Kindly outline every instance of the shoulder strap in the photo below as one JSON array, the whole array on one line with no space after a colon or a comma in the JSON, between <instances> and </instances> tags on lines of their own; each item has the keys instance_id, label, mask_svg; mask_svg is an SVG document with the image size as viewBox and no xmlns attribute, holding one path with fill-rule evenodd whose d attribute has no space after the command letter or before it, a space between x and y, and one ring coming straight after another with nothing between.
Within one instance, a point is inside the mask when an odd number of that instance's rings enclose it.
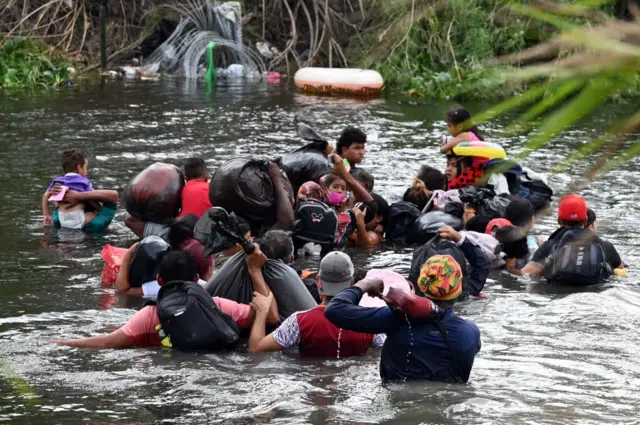
<instances>
[{"instance_id":1,"label":"shoulder strap","mask_svg":"<svg viewBox=\"0 0 640 425\"><path fill-rule=\"evenodd\" d=\"M455 356L455 353L451 345L448 337L448 333L442 321L443 320L439 318L434 321L448 348L453 359L455 365L458 372L458 376L455 376L457 383L464 383L464 375L461 367Z\"/></svg>"}]
</instances>

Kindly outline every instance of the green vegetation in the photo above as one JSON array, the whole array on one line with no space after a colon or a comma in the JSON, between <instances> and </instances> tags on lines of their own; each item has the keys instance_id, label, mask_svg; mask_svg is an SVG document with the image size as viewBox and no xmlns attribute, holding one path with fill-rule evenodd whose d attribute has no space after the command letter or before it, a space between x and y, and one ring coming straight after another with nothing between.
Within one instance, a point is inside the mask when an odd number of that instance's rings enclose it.
<instances>
[{"instance_id":1,"label":"green vegetation","mask_svg":"<svg viewBox=\"0 0 640 425\"><path fill-rule=\"evenodd\" d=\"M528 82L523 80L515 81L507 76L529 58L524 58L497 66L490 64L497 58L512 55L550 40L566 28L584 25L594 25L611 18L613 7L604 0L596 3L597 8L585 9L577 1L553 3L540 1L531 2L490 0L399 0L395 1L375 0L371 7L378 17L351 42L346 52L351 66L377 69L382 74L389 89L402 91L410 95L447 99L489 98L501 98L526 91ZM636 95L640 93L635 87L627 92ZM567 52L555 51L552 56L561 56Z\"/></svg>"},{"instance_id":2,"label":"green vegetation","mask_svg":"<svg viewBox=\"0 0 640 425\"><path fill-rule=\"evenodd\" d=\"M48 87L59 86L65 83L68 76L70 66L62 56L50 53L45 45L39 42L19 37L7 39L0 39L0 87L4 89L21 88Z\"/></svg>"},{"instance_id":3,"label":"green vegetation","mask_svg":"<svg viewBox=\"0 0 640 425\"><path fill-rule=\"evenodd\" d=\"M536 63L503 75L511 82L517 84L531 84L520 96L503 101L476 118L477 122L486 121L511 111L523 111L504 132L512 134L531 134L522 156L542 147L563 132L589 118L592 113L612 99L638 96L640 84L640 6L629 7L633 20L619 20L600 14L596 8L609 5L614 0L579 0L570 6L545 10L520 7L520 11L536 19L551 23L558 28L558 34L547 42L498 61L504 63L526 59ZM640 154L640 144L626 139L640 128L640 107L634 113L626 117L618 117L607 132L582 146L560 164L555 171L565 170L587 155L600 154L595 166L585 176L585 181L615 169L623 163ZM597 17L597 25L590 22L580 22L580 18L587 15Z\"/></svg>"}]
</instances>

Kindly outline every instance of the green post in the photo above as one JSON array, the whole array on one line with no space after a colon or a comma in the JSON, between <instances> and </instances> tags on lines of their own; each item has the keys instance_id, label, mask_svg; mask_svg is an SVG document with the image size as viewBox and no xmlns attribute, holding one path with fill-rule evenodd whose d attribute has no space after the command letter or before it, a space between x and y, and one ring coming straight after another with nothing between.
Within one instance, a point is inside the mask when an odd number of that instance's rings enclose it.
<instances>
[{"instance_id":1,"label":"green post","mask_svg":"<svg viewBox=\"0 0 640 425\"><path fill-rule=\"evenodd\" d=\"M99 9L100 31L100 40L101 62L101 66L103 70L107 68L107 44L106 40L107 36L107 26L106 22L107 18L106 8L104 4L102 4Z\"/></svg>"},{"instance_id":2,"label":"green post","mask_svg":"<svg viewBox=\"0 0 640 425\"><path fill-rule=\"evenodd\" d=\"M215 46L215 42L209 42L207 46L207 67L206 78L207 84L211 85L215 82L216 74L214 59L213 55Z\"/></svg>"}]
</instances>

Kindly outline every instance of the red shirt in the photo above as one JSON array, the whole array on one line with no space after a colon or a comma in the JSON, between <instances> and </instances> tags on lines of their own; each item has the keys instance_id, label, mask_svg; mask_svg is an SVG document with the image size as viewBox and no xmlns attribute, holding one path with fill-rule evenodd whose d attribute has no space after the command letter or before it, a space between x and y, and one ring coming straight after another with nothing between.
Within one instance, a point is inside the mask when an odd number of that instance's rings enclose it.
<instances>
[{"instance_id":1,"label":"red shirt","mask_svg":"<svg viewBox=\"0 0 640 425\"><path fill-rule=\"evenodd\" d=\"M182 191L182 209L178 217L182 217L191 214L201 217L206 211L212 207L212 205L209 200L209 183L202 179L188 180Z\"/></svg>"}]
</instances>

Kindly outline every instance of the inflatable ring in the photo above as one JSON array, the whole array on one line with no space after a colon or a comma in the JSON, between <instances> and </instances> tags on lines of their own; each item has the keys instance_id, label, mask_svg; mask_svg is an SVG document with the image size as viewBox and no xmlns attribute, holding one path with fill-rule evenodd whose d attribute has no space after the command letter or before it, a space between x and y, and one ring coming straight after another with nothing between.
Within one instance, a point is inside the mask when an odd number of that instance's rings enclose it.
<instances>
[{"instance_id":1,"label":"inflatable ring","mask_svg":"<svg viewBox=\"0 0 640 425\"><path fill-rule=\"evenodd\" d=\"M499 145L495 143L480 141L473 141L469 142L461 142L451 150L455 156L466 156L479 157L491 159L503 159L507 157L505 150Z\"/></svg>"},{"instance_id":2,"label":"inflatable ring","mask_svg":"<svg viewBox=\"0 0 640 425\"><path fill-rule=\"evenodd\" d=\"M294 78L296 86L305 92L315 94L343 94L361 96L369 96L379 94L384 84L383 78L377 71L351 68L321 68L307 67L297 71Z\"/></svg>"}]
</instances>

